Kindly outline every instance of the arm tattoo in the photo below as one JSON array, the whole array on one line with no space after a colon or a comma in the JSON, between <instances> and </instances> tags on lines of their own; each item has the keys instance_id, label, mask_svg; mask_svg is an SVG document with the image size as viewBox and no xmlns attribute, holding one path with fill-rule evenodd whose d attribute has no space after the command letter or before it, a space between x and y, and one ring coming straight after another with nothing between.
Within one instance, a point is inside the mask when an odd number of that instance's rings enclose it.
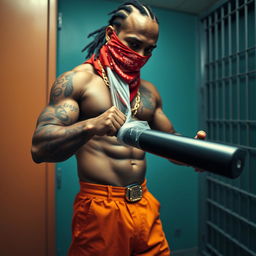
<instances>
[{"instance_id":1,"label":"arm tattoo","mask_svg":"<svg viewBox=\"0 0 256 256\"><path fill-rule=\"evenodd\" d=\"M42 122L53 121L54 119L53 115L51 111L48 111L50 110L46 108L40 115L37 122L38 122L38 124Z\"/></svg>"},{"instance_id":2,"label":"arm tattoo","mask_svg":"<svg viewBox=\"0 0 256 256\"><path fill-rule=\"evenodd\" d=\"M77 135L78 133L79 135L82 130L83 130L83 126L79 126L71 129L66 129L65 131L65 135L69 137L72 136L70 137Z\"/></svg>"},{"instance_id":3,"label":"arm tattoo","mask_svg":"<svg viewBox=\"0 0 256 256\"><path fill-rule=\"evenodd\" d=\"M55 117L61 121L64 125L69 125L71 123L72 119L73 118L69 117L69 112L79 112L79 108L73 105L68 103L63 103L65 104L54 107L55 111Z\"/></svg>"},{"instance_id":4,"label":"arm tattoo","mask_svg":"<svg viewBox=\"0 0 256 256\"><path fill-rule=\"evenodd\" d=\"M67 113L67 112L63 106L57 106L55 109L55 115L61 122L65 123L69 122L70 119Z\"/></svg>"},{"instance_id":5,"label":"arm tattoo","mask_svg":"<svg viewBox=\"0 0 256 256\"><path fill-rule=\"evenodd\" d=\"M79 111L78 107L75 107L74 105L66 103L65 102L63 106L66 108L67 108L72 112L78 112Z\"/></svg>"},{"instance_id":6,"label":"arm tattoo","mask_svg":"<svg viewBox=\"0 0 256 256\"><path fill-rule=\"evenodd\" d=\"M63 75L57 78L52 88L50 98L50 105L55 104L57 99L62 95L64 95L64 97L68 97L72 94L73 90L73 81L72 81L75 74L75 72L70 73L65 75Z\"/></svg>"},{"instance_id":7,"label":"arm tattoo","mask_svg":"<svg viewBox=\"0 0 256 256\"><path fill-rule=\"evenodd\" d=\"M79 126L74 128L69 129L65 129L64 134L65 138L66 136L67 141L72 141L80 134L83 129L83 126ZM47 150L51 151L53 150L57 150L55 149L59 148L59 144L58 141L51 141L47 143ZM54 129L51 130L54 132Z\"/></svg>"},{"instance_id":8,"label":"arm tattoo","mask_svg":"<svg viewBox=\"0 0 256 256\"><path fill-rule=\"evenodd\" d=\"M59 127L55 127L51 125L50 126L48 125L39 125L35 132L36 135L40 133L42 134L40 135L49 136L55 135L54 134L58 129L59 131Z\"/></svg>"}]
</instances>

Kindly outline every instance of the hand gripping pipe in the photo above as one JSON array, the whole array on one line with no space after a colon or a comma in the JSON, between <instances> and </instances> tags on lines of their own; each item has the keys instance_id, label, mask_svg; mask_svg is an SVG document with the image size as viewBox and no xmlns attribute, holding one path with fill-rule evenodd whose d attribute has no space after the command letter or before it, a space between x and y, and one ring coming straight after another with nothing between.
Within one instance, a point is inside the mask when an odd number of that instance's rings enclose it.
<instances>
[{"instance_id":1,"label":"hand gripping pipe","mask_svg":"<svg viewBox=\"0 0 256 256\"><path fill-rule=\"evenodd\" d=\"M239 148L231 146L195 139L147 129L139 129L135 127L132 127L125 130L122 135L122 140L125 144L139 148L143 150L160 156L166 158L174 160L196 168L202 169L207 171L233 179L239 177L243 169L245 160L246 152Z\"/></svg>"}]
</instances>

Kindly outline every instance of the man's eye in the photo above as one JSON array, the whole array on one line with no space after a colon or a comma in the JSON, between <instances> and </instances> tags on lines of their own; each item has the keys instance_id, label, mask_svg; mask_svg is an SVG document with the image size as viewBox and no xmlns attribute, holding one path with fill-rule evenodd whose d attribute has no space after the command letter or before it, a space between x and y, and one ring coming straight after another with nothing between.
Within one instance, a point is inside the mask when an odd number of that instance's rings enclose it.
<instances>
[{"instance_id":1,"label":"man's eye","mask_svg":"<svg viewBox=\"0 0 256 256\"><path fill-rule=\"evenodd\" d=\"M129 47L134 50L135 50L139 48L139 44L133 42L129 42Z\"/></svg>"}]
</instances>

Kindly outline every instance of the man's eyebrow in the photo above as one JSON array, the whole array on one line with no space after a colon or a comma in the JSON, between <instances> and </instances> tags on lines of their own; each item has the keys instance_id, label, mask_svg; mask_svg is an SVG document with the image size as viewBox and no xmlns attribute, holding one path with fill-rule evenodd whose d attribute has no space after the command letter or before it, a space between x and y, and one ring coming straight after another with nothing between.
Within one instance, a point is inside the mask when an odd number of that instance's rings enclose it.
<instances>
[{"instance_id":1,"label":"man's eyebrow","mask_svg":"<svg viewBox=\"0 0 256 256\"><path fill-rule=\"evenodd\" d=\"M139 43L143 43L141 40L136 37L132 36L128 36L127 39L129 40L133 40L139 42Z\"/></svg>"},{"instance_id":2,"label":"man's eyebrow","mask_svg":"<svg viewBox=\"0 0 256 256\"><path fill-rule=\"evenodd\" d=\"M127 39L129 40L133 40L137 42L138 43L142 43L144 42L136 37L132 36L128 36ZM153 49L157 47L157 46L155 43L154 45L150 45L150 47L154 48Z\"/></svg>"}]
</instances>

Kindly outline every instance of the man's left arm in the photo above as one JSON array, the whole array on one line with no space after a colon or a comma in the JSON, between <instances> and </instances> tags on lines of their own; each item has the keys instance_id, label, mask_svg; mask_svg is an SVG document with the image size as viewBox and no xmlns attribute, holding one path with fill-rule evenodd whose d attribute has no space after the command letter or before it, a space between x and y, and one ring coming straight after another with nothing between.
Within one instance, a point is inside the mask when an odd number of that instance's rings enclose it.
<instances>
[{"instance_id":1,"label":"man's left arm","mask_svg":"<svg viewBox=\"0 0 256 256\"><path fill-rule=\"evenodd\" d=\"M171 121L168 118L163 111L161 106L158 106L155 111L152 121L151 123L150 121L150 126L152 129L161 131L178 135L182 135L178 133L177 133L174 128ZM200 130L201 131L198 131L195 137L195 139L200 139L204 140L206 138L206 134L204 131Z\"/></svg>"},{"instance_id":2,"label":"man's left arm","mask_svg":"<svg viewBox=\"0 0 256 256\"><path fill-rule=\"evenodd\" d=\"M156 104L156 108L154 112L154 114L152 120L149 124L152 129L173 134L179 135L181 134L177 133L172 123L163 111L162 106L162 101L160 96L156 89L155 90ZM200 139L204 140L206 137L206 133L203 131L198 131L195 137L195 139ZM183 165L183 163L175 161L176 160L168 159L172 162L176 164ZM196 171L200 171L202 170L197 170L196 168Z\"/></svg>"},{"instance_id":3,"label":"man's left arm","mask_svg":"<svg viewBox=\"0 0 256 256\"><path fill-rule=\"evenodd\" d=\"M162 109L162 106L157 106L157 108L155 110L152 120L149 124L151 128L152 129L164 132L175 134L177 134L172 123L169 119L165 114Z\"/></svg>"}]
</instances>

